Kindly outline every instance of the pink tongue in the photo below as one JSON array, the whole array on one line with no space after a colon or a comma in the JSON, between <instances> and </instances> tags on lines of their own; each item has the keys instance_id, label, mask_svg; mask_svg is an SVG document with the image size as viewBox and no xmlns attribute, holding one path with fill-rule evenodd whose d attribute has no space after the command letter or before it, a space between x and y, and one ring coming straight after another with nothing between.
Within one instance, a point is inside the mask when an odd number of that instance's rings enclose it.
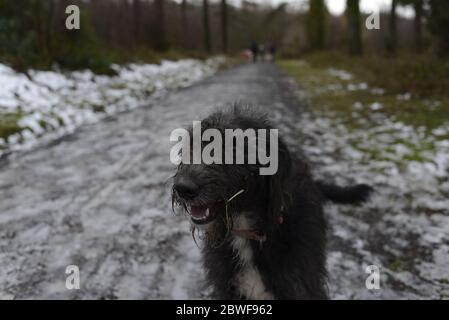
<instances>
[{"instance_id":1,"label":"pink tongue","mask_svg":"<svg viewBox=\"0 0 449 320\"><path fill-rule=\"evenodd\" d=\"M201 218L205 217L206 213L207 207L196 206L192 206L190 212L191 216L193 216L195 218Z\"/></svg>"}]
</instances>

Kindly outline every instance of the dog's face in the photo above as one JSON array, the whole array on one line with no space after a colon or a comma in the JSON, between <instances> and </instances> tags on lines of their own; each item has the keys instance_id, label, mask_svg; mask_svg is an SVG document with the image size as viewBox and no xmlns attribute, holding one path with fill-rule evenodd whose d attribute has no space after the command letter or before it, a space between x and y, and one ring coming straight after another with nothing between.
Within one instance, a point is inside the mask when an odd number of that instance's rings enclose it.
<instances>
[{"instance_id":1,"label":"dog's face","mask_svg":"<svg viewBox=\"0 0 449 320\"><path fill-rule=\"evenodd\" d=\"M181 163L178 167L174 179L172 194L172 204L181 206L189 216L192 222L196 225L206 226L213 223L227 223L227 219L246 211L257 211L261 214L267 214L272 209L279 212L283 196L282 182L290 166L288 152L284 144L280 141L280 150L281 154L278 172L274 176L260 175L260 166L258 162L254 164L197 164L189 164ZM259 120L243 119L237 115L231 116L220 114L212 116L202 121L202 129L214 128L222 132L228 128L232 129L263 128L267 125ZM226 151L223 146L223 159ZM246 142L245 147L248 147Z\"/></svg>"},{"instance_id":2,"label":"dog's face","mask_svg":"<svg viewBox=\"0 0 449 320\"><path fill-rule=\"evenodd\" d=\"M189 215L193 223L200 225L207 224L219 218L223 220L226 214L226 210L232 212L236 212L243 208L245 202L244 199L248 197L248 182L254 179L252 169L241 165L225 165L213 164L209 165L201 164L180 164L174 178L173 193L173 198L174 202L181 205ZM236 195L232 200L229 199Z\"/></svg>"}]
</instances>

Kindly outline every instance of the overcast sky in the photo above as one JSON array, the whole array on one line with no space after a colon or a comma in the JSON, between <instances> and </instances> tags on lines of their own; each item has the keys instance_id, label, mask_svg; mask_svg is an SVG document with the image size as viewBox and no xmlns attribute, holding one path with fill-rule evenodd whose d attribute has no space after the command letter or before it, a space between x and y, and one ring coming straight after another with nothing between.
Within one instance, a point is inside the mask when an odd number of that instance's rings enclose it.
<instances>
[{"instance_id":1,"label":"overcast sky","mask_svg":"<svg viewBox=\"0 0 449 320\"><path fill-rule=\"evenodd\" d=\"M370 12L377 11L381 9L387 10L391 4L391 0L361 0L360 5L361 11L366 12ZM340 14L345 10L346 0L327 0L326 2L329 9L332 13L336 14ZM413 8L403 8L399 7L398 10L399 14L410 16L413 16Z\"/></svg>"},{"instance_id":2,"label":"overcast sky","mask_svg":"<svg viewBox=\"0 0 449 320\"><path fill-rule=\"evenodd\" d=\"M370 12L382 10L388 10L391 4L391 0L360 0L360 7L362 12ZM330 12L334 14L339 14L343 13L346 5L346 0L326 0L326 3ZM253 2L266 3L279 4L285 2L298 5L298 6L307 2L307 0L249 0ZM398 13L405 16L412 17L414 14L413 9L410 7L402 8L404 7L398 7ZM238 3L242 0L230 0L229 2L234 3Z\"/></svg>"}]
</instances>

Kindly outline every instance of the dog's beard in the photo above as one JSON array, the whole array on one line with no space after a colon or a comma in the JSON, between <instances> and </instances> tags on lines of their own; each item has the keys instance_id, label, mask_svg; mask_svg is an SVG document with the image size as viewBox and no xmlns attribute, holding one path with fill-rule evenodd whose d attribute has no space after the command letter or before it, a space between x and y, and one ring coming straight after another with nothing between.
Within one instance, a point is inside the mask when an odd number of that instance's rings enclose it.
<instances>
[{"instance_id":1,"label":"dog's beard","mask_svg":"<svg viewBox=\"0 0 449 320\"><path fill-rule=\"evenodd\" d=\"M217 206L213 209L220 212L215 212L213 217L210 221L206 221L212 213L210 208L205 205L192 205L189 203L178 199L174 194L172 201L173 212L176 214L182 214L189 220L191 227L191 231L192 237L197 246L200 247L198 239L199 240L209 246L217 246L220 242L224 241L227 230L231 230L230 223L232 219L228 213L226 218L226 210ZM223 206L224 208L224 201Z\"/></svg>"},{"instance_id":2,"label":"dog's beard","mask_svg":"<svg viewBox=\"0 0 449 320\"><path fill-rule=\"evenodd\" d=\"M215 248L219 247L225 243L229 236L232 232L234 225L234 218L236 213L227 203L224 213L220 215L215 219L206 225L198 225L191 222L191 230L192 236L194 240L197 245L196 236L205 243L206 246L210 247Z\"/></svg>"},{"instance_id":3,"label":"dog's beard","mask_svg":"<svg viewBox=\"0 0 449 320\"><path fill-rule=\"evenodd\" d=\"M234 216L239 213L238 206L238 202L236 198L246 191L242 189L224 201L219 201L220 205L214 205L215 215L211 221L206 223L195 223L199 217L207 219L209 214L212 214L209 207L205 206L196 206L177 200L175 195L172 201L173 206L177 204L181 206L186 216L190 218L191 226L191 232L193 239L198 246L197 238L205 243L206 246L213 247L215 248L221 246L226 240L232 232L234 225ZM204 221L202 219L198 221Z\"/></svg>"}]
</instances>

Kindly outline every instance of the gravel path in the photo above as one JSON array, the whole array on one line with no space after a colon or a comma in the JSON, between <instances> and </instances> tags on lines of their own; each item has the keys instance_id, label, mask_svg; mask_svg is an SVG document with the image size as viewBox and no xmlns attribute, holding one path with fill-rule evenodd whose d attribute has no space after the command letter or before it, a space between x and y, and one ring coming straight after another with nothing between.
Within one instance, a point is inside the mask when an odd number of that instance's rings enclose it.
<instances>
[{"instance_id":1,"label":"gravel path","mask_svg":"<svg viewBox=\"0 0 449 320\"><path fill-rule=\"evenodd\" d=\"M249 101L258 105L269 114L287 142L295 149L304 138L310 144L318 141L304 131L305 122L300 116L304 108L293 95L295 90L290 81L275 66L268 64L240 66L220 73L185 89L178 90L151 102L146 106L108 118L96 124L84 126L74 134L41 148L12 156L0 163L0 299L25 299L32 298L53 299L80 298L84 299L121 298L143 299L202 298L208 296L208 290L203 285L199 251L190 237L188 222L170 213L169 180L175 169L169 160L169 134L173 129L184 126L207 115L217 106L237 100ZM447 288L444 284L411 273L398 277L391 270L381 277L381 290L370 291L365 288L365 266L372 264L385 264L394 256L408 255L411 262L415 256L428 256L431 252L412 252L400 247L398 237L406 239L409 234L391 227L396 225L393 220L389 225L379 217L379 206L371 205L362 210L378 213L350 215L348 209L330 206L328 212L331 226L329 244L330 291L333 298L374 298L441 297ZM81 290L67 290L65 268L71 264L79 265L81 280ZM394 248L400 252L384 249L393 240L399 243ZM445 261L436 262L430 259L427 263L445 268ZM351 168L345 168L340 175L351 175ZM408 280L420 286L407 285ZM324 165L314 158L319 168Z\"/></svg>"}]
</instances>

